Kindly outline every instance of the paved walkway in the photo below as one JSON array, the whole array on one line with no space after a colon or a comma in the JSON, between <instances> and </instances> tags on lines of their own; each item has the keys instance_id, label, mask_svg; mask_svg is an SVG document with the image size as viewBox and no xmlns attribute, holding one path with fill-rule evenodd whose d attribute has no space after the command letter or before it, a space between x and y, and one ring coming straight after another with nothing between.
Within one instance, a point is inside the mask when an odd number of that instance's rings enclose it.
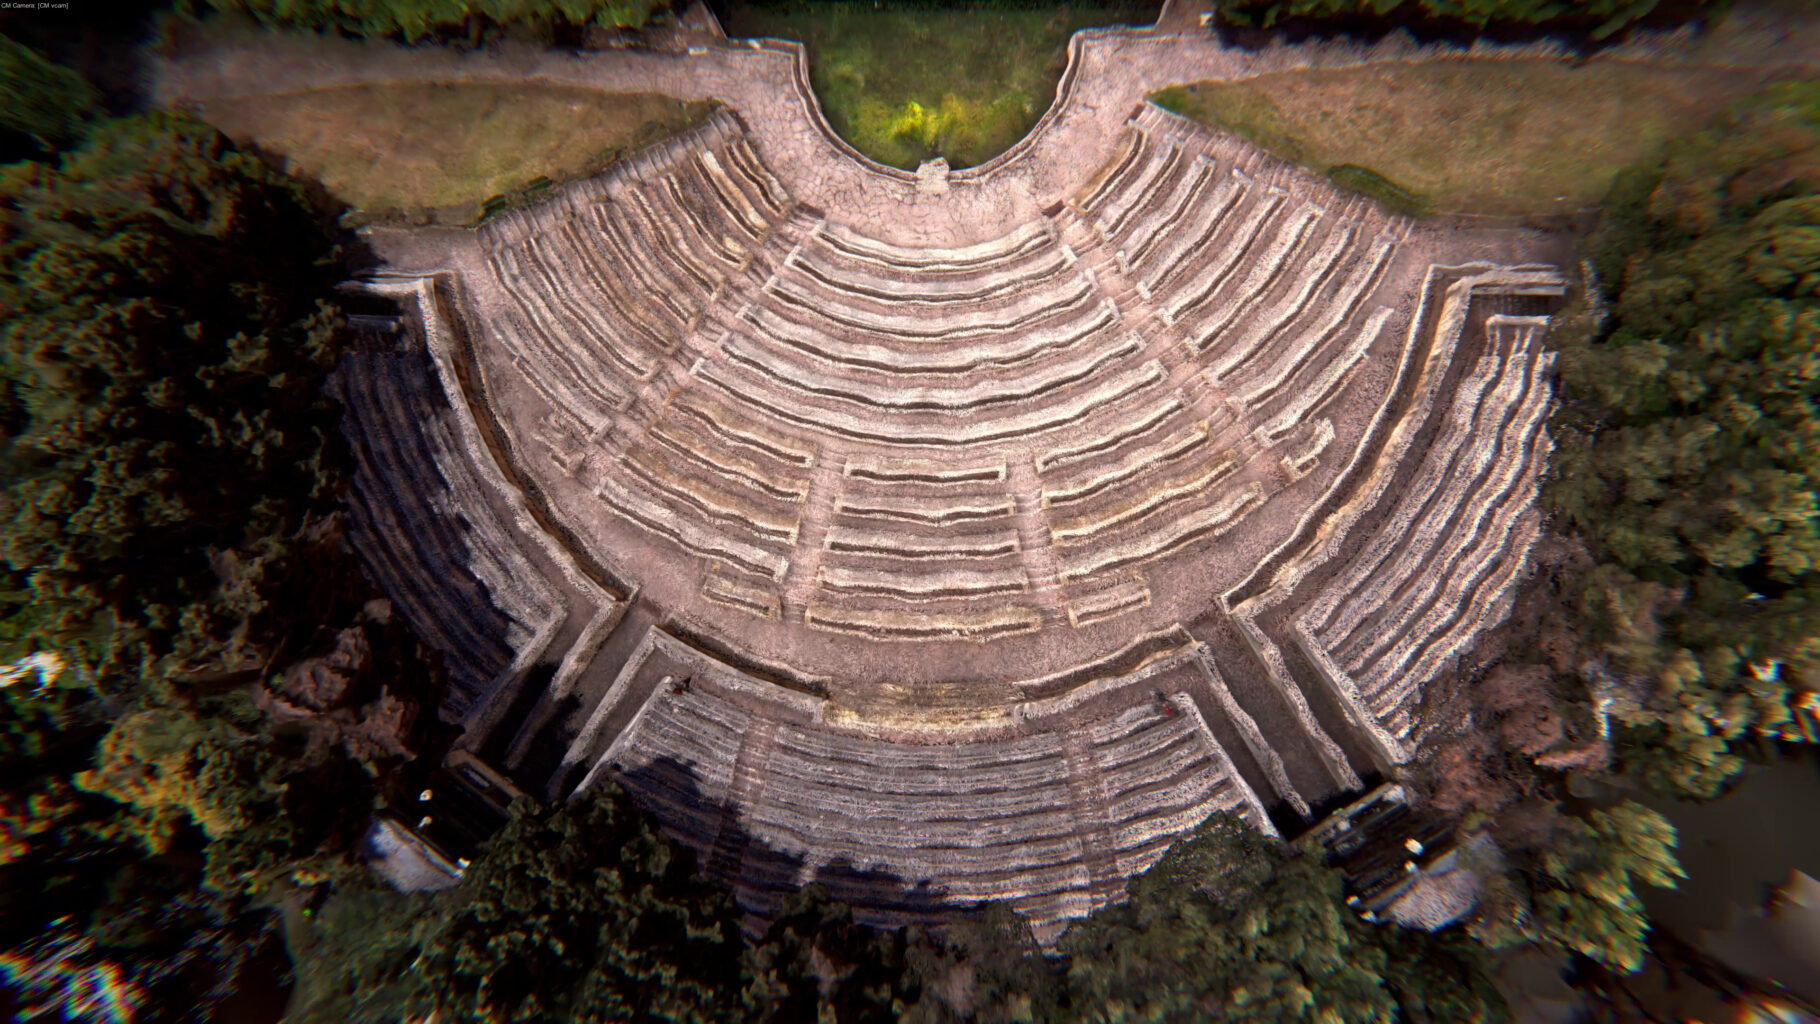
<instances>
[{"instance_id":1,"label":"paved walkway","mask_svg":"<svg viewBox=\"0 0 1820 1024\"><path fill-rule=\"evenodd\" d=\"M1397 36L1369 48L1344 41L1250 50L1223 46L1213 34L1193 27L1193 17L1165 15L1157 28L1088 30L1075 34L1056 103L1027 137L996 159L952 174L941 193L919 187L917 175L877 164L854 150L830 130L810 89L805 51L792 42L737 40L677 54L624 49L573 53L514 46L463 55L442 47L412 48L260 33L203 44L152 64L153 99L160 105L391 82L545 82L617 92L654 91L682 99L716 99L740 113L764 157L796 198L869 235L901 244L964 245L1000 236L1076 192L1109 157L1122 125L1150 92L1181 82L1240 79L1275 70L1417 60L1464 54L1513 57L1557 54L1549 44L1518 47L1419 47ZM1819 62L1798 40L1767 40L1753 51L1755 64ZM1684 41L1673 38L1607 54L1670 59Z\"/></svg>"}]
</instances>

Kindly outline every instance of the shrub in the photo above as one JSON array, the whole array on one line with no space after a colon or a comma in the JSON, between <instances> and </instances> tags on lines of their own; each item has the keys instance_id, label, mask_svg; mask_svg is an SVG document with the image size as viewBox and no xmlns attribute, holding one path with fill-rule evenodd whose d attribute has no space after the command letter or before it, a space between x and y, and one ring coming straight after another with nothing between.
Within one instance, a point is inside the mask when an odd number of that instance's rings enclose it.
<instances>
[{"instance_id":1,"label":"shrub","mask_svg":"<svg viewBox=\"0 0 1820 1024\"><path fill-rule=\"evenodd\" d=\"M466 33L477 27L526 26L546 33L559 28L576 29L591 25L632 28L641 26L667 5L666 0L381 0L353 5L342 0L206 0L207 5L219 11L247 14L266 25L332 31L367 37L393 37L411 41L453 32Z\"/></svg>"},{"instance_id":2,"label":"shrub","mask_svg":"<svg viewBox=\"0 0 1820 1024\"><path fill-rule=\"evenodd\" d=\"M1572 3L1561 0L1218 0L1216 10L1221 21L1234 26L1268 28L1288 20L1375 19L1415 18L1479 28L1515 26L1557 26L1587 31L1593 39L1604 39L1654 12L1660 0L1581 0ZM1697 6L1722 9L1726 0L1705 0Z\"/></svg>"}]
</instances>

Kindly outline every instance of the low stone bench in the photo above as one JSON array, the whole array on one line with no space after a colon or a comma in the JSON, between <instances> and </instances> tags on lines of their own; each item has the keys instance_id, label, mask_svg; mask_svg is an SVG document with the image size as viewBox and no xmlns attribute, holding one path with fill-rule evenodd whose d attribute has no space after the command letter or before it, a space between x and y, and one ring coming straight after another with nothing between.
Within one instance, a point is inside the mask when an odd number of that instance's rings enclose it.
<instances>
[{"instance_id":1,"label":"low stone bench","mask_svg":"<svg viewBox=\"0 0 1820 1024\"><path fill-rule=\"evenodd\" d=\"M1101 407L1122 404L1140 392L1163 384L1168 376L1159 363L1149 361L1119 372L1103 374L1064 398L1032 410L991 417L914 420L897 418L882 419L825 407L805 408L800 397L782 394L762 376L739 372L728 364L705 363L696 367L696 378L711 386L722 400L749 409L754 416L801 430L813 430L861 442L925 447L963 447L1069 427Z\"/></svg>"},{"instance_id":2,"label":"low stone bench","mask_svg":"<svg viewBox=\"0 0 1820 1024\"><path fill-rule=\"evenodd\" d=\"M1046 226L1039 222L1032 222L996 239L974 245L954 248L928 248L899 246L866 236L850 228L831 222L825 225L819 236L820 241L846 257L871 264L885 270L938 276L952 274L975 275L1023 260L1031 254L1054 244Z\"/></svg>"},{"instance_id":3,"label":"low stone bench","mask_svg":"<svg viewBox=\"0 0 1820 1024\"><path fill-rule=\"evenodd\" d=\"M776 387L842 400L886 416L901 412L937 412L961 414L1012 403L1040 405L1061 389L1090 380L1111 365L1140 351L1142 340L1127 334L1098 346L1083 347L1062 357L1032 365L1023 375L976 378L970 382L941 386L919 380L893 380L889 373L876 382L816 360L792 359L760 340L734 336L723 341L722 351L727 358L771 379Z\"/></svg>"},{"instance_id":4,"label":"low stone bench","mask_svg":"<svg viewBox=\"0 0 1820 1024\"><path fill-rule=\"evenodd\" d=\"M1081 468L1069 477L1043 482L1042 505L1054 515L1059 507L1090 501L1131 481L1158 471L1174 469L1178 463L1194 454L1197 447L1207 442L1209 433L1205 421L1195 421L1168 433L1158 432L1143 443L1117 449L1122 453L1115 461L1095 463Z\"/></svg>"},{"instance_id":5,"label":"low stone bench","mask_svg":"<svg viewBox=\"0 0 1820 1024\"><path fill-rule=\"evenodd\" d=\"M1292 254L1298 255L1295 266L1305 268L1307 257L1303 243L1311 237L1324 211L1307 205L1292 209L1253 244L1235 254L1233 262L1217 274L1212 274L1200 289L1164 302L1163 308L1175 322L1192 321L1188 330L1197 350L1205 347L1204 339L1220 332L1235 320L1247 314L1271 289L1290 264ZM1222 295L1223 287L1235 277L1238 269L1244 269L1244 275L1236 280L1229 293Z\"/></svg>"},{"instance_id":6,"label":"low stone bench","mask_svg":"<svg viewBox=\"0 0 1820 1024\"><path fill-rule=\"evenodd\" d=\"M767 340L844 367L903 375L932 374L962 375L1014 368L1049 357L1064 355L1084 345L1093 344L1120 323L1116 311L1103 304L1081 307L1077 315L1012 335L992 335L973 340L955 338L939 344L850 333L827 325L812 325L778 311L755 305L745 318Z\"/></svg>"},{"instance_id":7,"label":"low stone bench","mask_svg":"<svg viewBox=\"0 0 1820 1024\"><path fill-rule=\"evenodd\" d=\"M1206 538L1218 536L1233 528L1249 513L1262 505L1267 496L1261 483L1252 482L1223 495L1208 504L1185 511L1183 515L1165 520L1127 540L1117 543L1106 543L1100 538L1085 535L1077 542L1061 548L1064 581L1078 580L1116 569L1128 568L1165 555L1184 545Z\"/></svg>"}]
</instances>

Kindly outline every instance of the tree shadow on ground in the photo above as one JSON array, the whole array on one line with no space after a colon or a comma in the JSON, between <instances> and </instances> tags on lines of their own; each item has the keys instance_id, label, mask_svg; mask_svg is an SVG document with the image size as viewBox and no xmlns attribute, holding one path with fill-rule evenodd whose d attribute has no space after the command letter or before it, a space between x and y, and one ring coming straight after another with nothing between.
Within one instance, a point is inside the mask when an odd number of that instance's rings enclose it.
<instances>
[{"instance_id":1,"label":"tree shadow on ground","mask_svg":"<svg viewBox=\"0 0 1820 1024\"><path fill-rule=\"evenodd\" d=\"M930 879L905 878L883 862L858 863L842 852L821 860L806 840L803 848L784 848L753 832L737 803L716 799L704 790L702 775L694 764L666 755L640 766L601 774L621 784L636 804L655 818L664 832L696 854L698 870L713 883L731 889L739 905L757 921L769 923L792 894L811 884L825 886L831 899L850 905L857 922L887 928L913 924L937 926L982 918L988 904L954 897L948 888Z\"/></svg>"}]
</instances>

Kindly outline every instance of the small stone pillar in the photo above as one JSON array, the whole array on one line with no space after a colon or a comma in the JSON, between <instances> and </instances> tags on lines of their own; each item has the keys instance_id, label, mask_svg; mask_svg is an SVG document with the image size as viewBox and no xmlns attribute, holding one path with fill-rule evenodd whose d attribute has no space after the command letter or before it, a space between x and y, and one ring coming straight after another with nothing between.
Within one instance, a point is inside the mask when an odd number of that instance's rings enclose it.
<instances>
[{"instance_id":1,"label":"small stone pillar","mask_svg":"<svg viewBox=\"0 0 1820 1024\"><path fill-rule=\"evenodd\" d=\"M921 163L917 171L917 188L919 193L925 195L940 195L947 194L950 170L946 159L938 157Z\"/></svg>"}]
</instances>

